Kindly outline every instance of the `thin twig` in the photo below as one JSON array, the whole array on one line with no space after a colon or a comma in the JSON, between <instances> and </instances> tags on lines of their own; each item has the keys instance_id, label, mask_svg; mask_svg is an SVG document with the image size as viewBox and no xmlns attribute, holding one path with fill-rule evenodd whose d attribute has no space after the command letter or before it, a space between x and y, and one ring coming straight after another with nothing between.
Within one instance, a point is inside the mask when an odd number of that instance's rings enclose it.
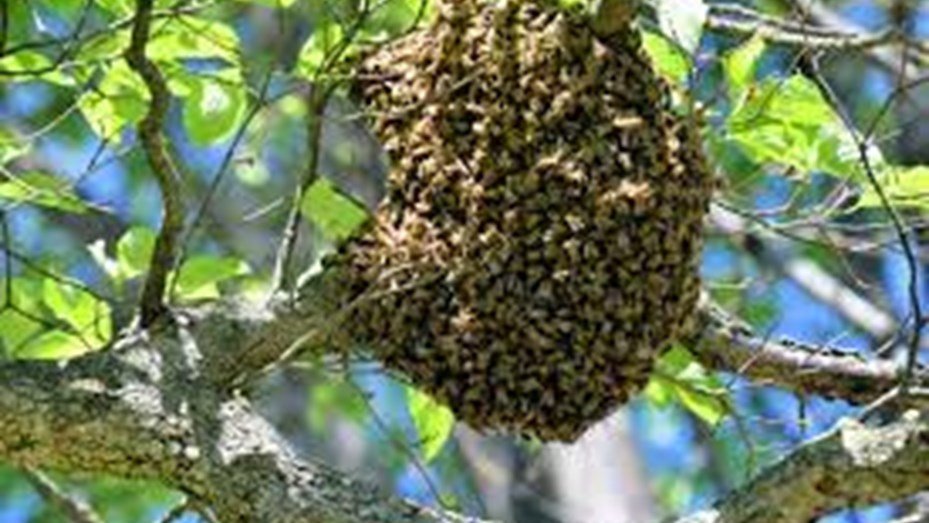
<instances>
[{"instance_id":1,"label":"thin twig","mask_svg":"<svg viewBox=\"0 0 929 523\"><path fill-rule=\"evenodd\" d=\"M159 186L163 204L162 226L156 241L147 278L142 293L140 307L140 324L143 328L151 325L165 310L164 299L168 274L174 268L178 250L179 237L183 230L184 215L180 189L179 175L167 151L162 132L170 101L170 94L165 80L157 66L146 57L145 52L148 41L152 17L153 0L137 0L137 12L132 31L130 48L125 53L126 59L132 69L141 76L150 93L149 110L137 129L150 166Z\"/></svg>"},{"instance_id":2,"label":"thin twig","mask_svg":"<svg viewBox=\"0 0 929 523\"><path fill-rule=\"evenodd\" d=\"M103 519L93 511L91 507L83 501L76 497L68 494L43 473L35 469L27 468L23 472L27 480L46 502L53 506L59 511L72 523L104 523Z\"/></svg>"},{"instance_id":3,"label":"thin twig","mask_svg":"<svg viewBox=\"0 0 929 523\"><path fill-rule=\"evenodd\" d=\"M439 505L446 509L450 510L452 508L445 504L437 486L430 476L425 465L405 441L395 437L391 432L387 424L376 409L371 401L369 393L347 376L344 378L349 385L359 396L365 404L370 413L376 427L388 440L391 444L407 458L417 471L427 489Z\"/></svg>"},{"instance_id":4,"label":"thin twig","mask_svg":"<svg viewBox=\"0 0 929 523\"><path fill-rule=\"evenodd\" d=\"M314 73L309 90L306 95L307 115L307 164L302 179L295 189L289 213L275 261L272 283L272 294L292 288L292 260L299 235L299 225L302 214L301 205L306 192L318 178L318 172L325 110L332 95L341 83L326 78L336 65L361 31L370 14L380 6L372 6L368 0L363 0L353 24L344 32L344 36L333 49L328 52L321 65Z\"/></svg>"},{"instance_id":5,"label":"thin twig","mask_svg":"<svg viewBox=\"0 0 929 523\"><path fill-rule=\"evenodd\" d=\"M924 321L919 295L919 268L916 254L910 242L902 220L877 177L870 158L868 140L860 136L846 111L826 80L822 77L815 59L809 61L809 75L833 109L840 117L849 134L857 146L860 162L872 187L875 191L885 212L889 216L894 228L908 268L909 276L908 292L911 310L914 320L914 327L909 341L906 361L901 378L901 390L905 394L916 367L922 328Z\"/></svg>"},{"instance_id":6,"label":"thin twig","mask_svg":"<svg viewBox=\"0 0 929 523\"><path fill-rule=\"evenodd\" d=\"M266 97L274 68L270 66L261 84L257 98L246 113L233 138L196 212L194 217L179 243L179 252L175 265L175 270L179 270L186 260L187 252L191 239L201 225L206 214L218 189L235 157L235 153L254 119L267 103ZM174 295L179 279L174 279L168 295Z\"/></svg>"},{"instance_id":7,"label":"thin twig","mask_svg":"<svg viewBox=\"0 0 929 523\"><path fill-rule=\"evenodd\" d=\"M328 89L322 90L318 84L312 87L306 97L307 111L307 139L308 155L305 172L301 181L295 188L291 205L276 258L274 267L272 288L274 292L289 289L291 285L291 264L299 233L299 226L301 215L301 203L306 192L318 178L318 171L323 123L322 115L328 102Z\"/></svg>"}]
</instances>

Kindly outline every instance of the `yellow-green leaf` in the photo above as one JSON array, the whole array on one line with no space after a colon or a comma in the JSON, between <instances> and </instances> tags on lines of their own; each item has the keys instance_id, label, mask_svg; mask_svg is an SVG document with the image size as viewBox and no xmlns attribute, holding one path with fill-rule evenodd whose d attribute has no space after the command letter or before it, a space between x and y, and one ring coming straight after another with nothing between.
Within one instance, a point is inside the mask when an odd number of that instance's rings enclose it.
<instances>
[{"instance_id":1,"label":"yellow-green leaf","mask_svg":"<svg viewBox=\"0 0 929 523\"><path fill-rule=\"evenodd\" d=\"M438 456L451 434L455 421L453 413L445 406L437 402L430 396L414 388L407 387L407 403L410 415L419 436L419 441L424 459L427 463Z\"/></svg>"},{"instance_id":2,"label":"yellow-green leaf","mask_svg":"<svg viewBox=\"0 0 929 523\"><path fill-rule=\"evenodd\" d=\"M748 86L754 80L759 61L766 48L764 40L756 35L745 43L726 55L723 59L723 65L728 84L730 96L733 101L737 101Z\"/></svg>"},{"instance_id":3,"label":"yellow-green leaf","mask_svg":"<svg viewBox=\"0 0 929 523\"><path fill-rule=\"evenodd\" d=\"M218 78L207 76L191 77L191 92L184 100L184 108L183 119L186 130L194 143L203 147L220 141L232 134L244 115L246 102L245 92L241 85L237 85Z\"/></svg>"},{"instance_id":4,"label":"yellow-green leaf","mask_svg":"<svg viewBox=\"0 0 929 523\"><path fill-rule=\"evenodd\" d=\"M133 227L126 232L117 243L117 262L119 272L124 279L132 278L145 273L148 269L156 241L156 235L153 230L143 227Z\"/></svg>"},{"instance_id":5,"label":"yellow-green leaf","mask_svg":"<svg viewBox=\"0 0 929 523\"><path fill-rule=\"evenodd\" d=\"M642 30L643 46L658 73L678 85L685 84L692 66L691 59L676 45L660 34L646 30Z\"/></svg>"},{"instance_id":6,"label":"yellow-green leaf","mask_svg":"<svg viewBox=\"0 0 929 523\"><path fill-rule=\"evenodd\" d=\"M319 178L308 190L304 196L301 207L303 215L316 224L327 238L334 240L339 240L349 236L367 219L368 214L365 208L336 190L333 184L324 178Z\"/></svg>"},{"instance_id":7,"label":"yellow-green leaf","mask_svg":"<svg viewBox=\"0 0 929 523\"><path fill-rule=\"evenodd\" d=\"M177 283L177 293L180 298L188 300L217 298L220 296L217 284L235 277L246 275L251 272L249 265L244 261L236 258L228 257L218 257L206 255L200 255L187 260L181 268Z\"/></svg>"},{"instance_id":8,"label":"yellow-green leaf","mask_svg":"<svg viewBox=\"0 0 929 523\"><path fill-rule=\"evenodd\" d=\"M79 198L66 181L47 174L35 171L17 175L10 175L8 181L0 182L0 198L12 202L33 204L62 211L79 214L87 212L89 208L88 204Z\"/></svg>"}]
</instances>

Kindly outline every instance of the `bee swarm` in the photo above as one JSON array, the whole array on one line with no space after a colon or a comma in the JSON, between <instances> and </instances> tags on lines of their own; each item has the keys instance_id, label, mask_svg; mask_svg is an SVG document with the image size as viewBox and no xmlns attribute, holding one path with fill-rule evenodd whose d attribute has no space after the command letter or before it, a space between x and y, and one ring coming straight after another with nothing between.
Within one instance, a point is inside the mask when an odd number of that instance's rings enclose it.
<instances>
[{"instance_id":1,"label":"bee swarm","mask_svg":"<svg viewBox=\"0 0 929 523\"><path fill-rule=\"evenodd\" d=\"M631 29L605 45L594 37L582 16L524 1L485 2L443 1L432 25L380 49L360 62L360 93L392 162L387 197L370 226L327 262L344 268L352 337L372 350L375 357L451 407L459 419L478 429L513 432L546 440L574 440L593 423L627 401L646 383L656 357L688 328L699 291L697 266L703 220L714 187L693 124L671 112L667 90L641 50L638 34Z\"/></svg>"}]
</instances>

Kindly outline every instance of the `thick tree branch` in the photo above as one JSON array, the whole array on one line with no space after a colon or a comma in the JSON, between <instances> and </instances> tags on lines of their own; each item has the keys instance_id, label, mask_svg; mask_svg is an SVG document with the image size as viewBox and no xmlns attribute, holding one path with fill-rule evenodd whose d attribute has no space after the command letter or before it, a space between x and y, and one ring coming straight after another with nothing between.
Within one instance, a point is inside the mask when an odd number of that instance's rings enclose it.
<instances>
[{"instance_id":1,"label":"thick tree branch","mask_svg":"<svg viewBox=\"0 0 929 523\"><path fill-rule=\"evenodd\" d=\"M201 345L227 343L231 335L218 337L222 318L214 317L202 331L199 319L178 317L176 326L158 330L158 334L127 334L106 352L89 355L62 365L56 362L10 362L0 366L0 459L22 468L39 466L69 472L89 472L156 480L186 493L201 505L210 507L220 522L329 523L477 522L471 519L424 508L399 499L388 497L321 464L301 459L245 398L218 389L203 377ZM239 320L227 322L234 331Z\"/></svg>"},{"instance_id":2,"label":"thick tree branch","mask_svg":"<svg viewBox=\"0 0 929 523\"><path fill-rule=\"evenodd\" d=\"M716 508L683 519L678 523L792 523L812 521L818 517L846 507L863 507L882 502L901 500L929 488L929 423L911 410L903 419L883 427L869 427L850 419L843 420L832 431L803 445L718 504Z\"/></svg>"},{"instance_id":3,"label":"thick tree branch","mask_svg":"<svg viewBox=\"0 0 929 523\"><path fill-rule=\"evenodd\" d=\"M163 212L161 228L155 244L148 275L142 292L140 316L141 326L146 327L165 312L164 301L168 275L174 268L179 249L179 240L183 229L184 215L179 175L167 150L162 132L170 102L170 94L165 79L156 65L146 57L146 47L148 43L154 0L137 0L137 10L132 30L130 47L125 54L125 58L132 69L141 76L146 85L150 95L148 112L138 126L138 133L150 167L158 183L162 198Z\"/></svg>"},{"instance_id":4,"label":"thick tree branch","mask_svg":"<svg viewBox=\"0 0 929 523\"><path fill-rule=\"evenodd\" d=\"M319 463L302 460L252 406L223 379L268 365L306 338L307 331L325 332L324 325L339 325L331 304L325 304L326 284L336 286L338 280L320 277L307 286L297 308L282 313L225 304L184 312L171 326L152 333L124 333L112 348L68 362L13 362L0 365L0 459L17 466L100 473L157 480L186 493L201 506L210 507L222 522L341 523L473 521L461 516L431 511L395 498L389 498ZM706 332L697 354L713 367L742 373L750 378L791 390L843 398L856 403L866 403L894 384L898 372L891 362L868 362L853 356L801 346L760 342L735 321L703 314ZM895 454L888 460L883 487L862 493L859 487L875 480L832 454L802 448L798 458L787 458L832 479L829 504L807 503L818 510L903 497L916 488L929 488L929 473ZM751 485L762 508L781 506L792 487L777 485L777 468ZM906 443L928 470L929 439ZM741 512L747 495L739 492L719 509ZM311 341L323 349L330 340L337 349L339 341L321 334ZM919 395L909 395L908 404L919 405ZM800 521L804 519L760 520L765 521ZM259 356L247 358L249 349Z\"/></svg>"}]
</instances>

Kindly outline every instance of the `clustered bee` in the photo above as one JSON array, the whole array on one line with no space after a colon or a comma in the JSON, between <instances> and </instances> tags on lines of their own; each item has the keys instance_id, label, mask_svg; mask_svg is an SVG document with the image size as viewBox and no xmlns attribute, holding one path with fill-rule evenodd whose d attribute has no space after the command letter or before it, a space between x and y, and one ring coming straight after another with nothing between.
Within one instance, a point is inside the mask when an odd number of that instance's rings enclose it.
<instances>
[{"instance_id":1,"label":"clustered bee","mask_svg":"<svg viewBox=\"0 0 929 523\"><path fill-rule=\"evenodd\" d=\"M478 429L569 442L638 392L647 380L656 357L690 325L700 289L697 268L703 219L714 187L694 123L671 112L668 89L655 74L633 29L605 44L597 40L580 15L530 1L445 0L430 26L374 51L359 61L359 92L392 163L387 195L371 225L327 261L342 268L346 282L344 303L352 303L351 335L385 364L451 407L461 420Z\"/></svg>"}]
</instances>

